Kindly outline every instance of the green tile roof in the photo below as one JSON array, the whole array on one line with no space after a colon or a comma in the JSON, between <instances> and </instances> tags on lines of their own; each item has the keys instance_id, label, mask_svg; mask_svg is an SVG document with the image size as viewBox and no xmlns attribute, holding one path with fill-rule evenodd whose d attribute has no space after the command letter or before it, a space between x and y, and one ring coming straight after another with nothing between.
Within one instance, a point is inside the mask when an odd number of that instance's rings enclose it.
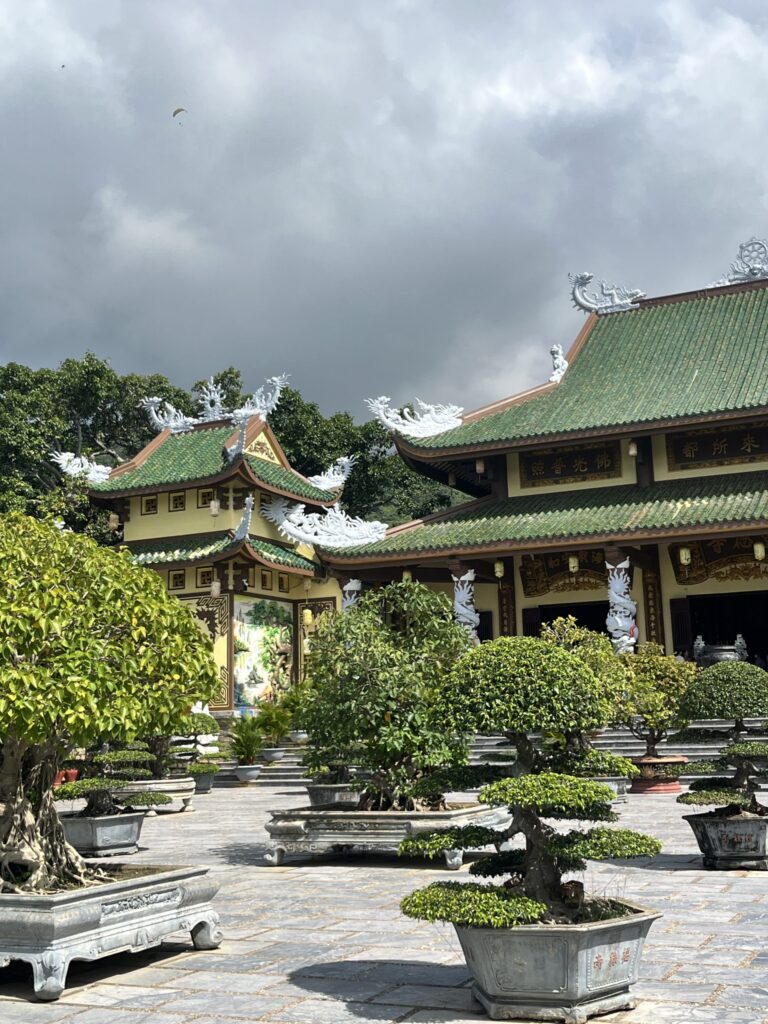
<instances>
[{"instance_id":1,"label":"green tile roof","mask_svg":"<svg viewBox=\"0 0 768 1024\"><path fill-rule=\"evenodd\" d=\"M135 561L140 565L149 566L208 560L215 556L219 556L231 548L233 553L240 548L241 542L234 540L229 531L178 538L162 539L143 542L134 542L128 545ZM248 540L249 546L268 562L288 568L314 572L318 567L316 563L286 548L261 538L250 536Z\"/></svg>"},{"instance_id":2,"label":"green tile roof","mask_svg":"<svg viewBox=\"0 0 768 1024\"><path fill-rule=\"evenodd\" d=\"M429 521L396 532L380 541L331 553L333 561L414 552L437 552L502 544L521 548L540 542L606 537L613 539L627 537L642 531L672 531L711 526L715 528L731 522L746 523L768 521L768 470L661 482L645 489L633 484L529 495L501 500L483 500L458 507Z\"/></svg>"},{"instance_id":3,"label":"green tile roof","mask_svg":"<svg viewBox=\"0 0 768 1024\"><path fill-rule=\"evenodd\" d=\"M331 502L336 500L338 493L321 489L311 484L302 476L294 470L285 468L278 464L247 453L245 458L255 476L269 487L277 488L306 499L324 502Z\"/></svg>"},{"instance_id":4,"label":"green tile roof","mask_svg":"<svg viewBox=\"0 0 768 1024\"><path fill-rule=\"evenodd\" d=\"M543 438L548 436L741 410L768 407L768 282L757 287L693 293L690 297L654 305L652 299L638 310L600 316L560 384L548 392L430 438L406 440L410 447L428 450Z\"/></svg>"}]
</instances>

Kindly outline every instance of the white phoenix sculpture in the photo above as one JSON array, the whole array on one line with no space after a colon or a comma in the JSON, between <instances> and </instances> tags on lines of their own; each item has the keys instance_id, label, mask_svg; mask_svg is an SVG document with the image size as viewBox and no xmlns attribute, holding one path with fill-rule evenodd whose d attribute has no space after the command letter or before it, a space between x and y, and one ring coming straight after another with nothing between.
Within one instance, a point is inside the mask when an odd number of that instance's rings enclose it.
<instances>
[{"instance_id":1,"label":"white phoenix sculpture","mask_svg":"<svg viewBox=\"0 0 768 1024\"><path fill-rule=\"evenodd\" d=\"M280 375L265 379L265 383L250 396L242 406L234 410L226 410L223 405L223 388L210 377L200 392L201 415L196 418L187 416L175 408L172 404L157 397L146 397L140 401L141 406L147 410L153 425L157 431L168 429L173 433L189 432L196 424L227 419L239 425L255 414L265 421L278 405L282 391L287 383L288 375Z\"/></svg>"},{"instance_id":2,"label":"white phoenix sculpture","mask_svg":"<svg viewBox=\"0 0 768 1024\"><path fill-rule=\"evenodd\" d=\"M320 547L340 549L373 542L383 539L388 528L386 523L375 521L367 521L357 517L351 517L340 508L334 507L327 509L324 513L306 512L306 506L300 503L292 504L282 498L274 498L269 505L262 509L262 515L277 526L280 533L285 537L297 542Z\"/></svg>"},{"instance_id":3,"label":"white phoenix sculpture","mask_svg":"<svg viewBox=\"0 0 768 1024\"><path fill-rule=\"evenodd\" d=\"M414 402L416 411L406 409L401 412L389 406L390 396L381 396L374 399L367 399L366 403L371 411L387 429L416 438L425 438L439 434L462 425L463 408L452 404L442 404L430 405L416 398Z\"/></svg>"},{"instance_id":4,"label":"white phoenix sculpture","mask_svg":"<svg viewBox=\"0 0 768 1024\"><path fill-rule=\"evenodd\" d=\"M606 626L617 654L632 653L637 641L637 632L636 619L637 605L630 597L629 558L614 565L606 561L606 568L608 572L609 611L606 621Z\"/></svg>"},{"instance_id":5,"label":"white phoenix sculpture","mask_svg":"<svg viewBox=\"0 0 768 1024\"><path fill-rule=\"evenodd\" d=\"M452 574L454 586L454 615L457 621L468 633L471 639L477 642L478 638L477 629L480 622L480 616L475 607L474 600L474 583L476 574L474 570L469 570L459 577Z\"/></svg>"},{"instance_id":6,"label":"white phoenix sculpture","mask_svg":"<svg viewBox=\"0 0 768 1024\"><path fill-rule=\"evenodd\" d=\"M559 383L568 368L569 364L564 355L562 344L554 344L550 350L550 354L553 362L553 371L549 378L549 382Z\"/></svg>"},{"instance_id":7,"label":"white phoenix sculpture","mask_svg":"<svg viewBox=\"0 0 768 1024\"><path fill-rule=\"evenodd\" d=\"M91 484L98 484L107 480L111 471L111 467L102 465L84 456L78 456L71 452L53 452L51 456L52 461L59 466L63 473L71 477L83 477Z\"/></svg>"},{"instance_id":8,"label":"white phoenix sculpture","mask_svg":"<svg viewBox=\"0 0 768 1024\"><path fill-rule=\"evenodd\" d=\"M336 490L342 488L348 479L357 460L357 455L338 458L335 463L324 472L307 478L311 484L321 489L328 490Z\"/></svg>"}]
</instances>

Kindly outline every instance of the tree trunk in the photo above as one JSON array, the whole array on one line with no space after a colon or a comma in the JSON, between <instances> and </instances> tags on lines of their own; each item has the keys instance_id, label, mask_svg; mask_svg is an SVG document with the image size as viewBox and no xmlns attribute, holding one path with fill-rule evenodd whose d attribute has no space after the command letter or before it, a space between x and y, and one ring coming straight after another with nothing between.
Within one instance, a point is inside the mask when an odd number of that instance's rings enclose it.
<instances>
[{"instance_id":1,"label":"tree trunk","mask_svg":"<svg viewBox=\"0 0 768 1024\"><path fill-rule=\"evenodd\" d=\"M525 895L547 905L555 917L566 914L562 901L562 878L554 859L547 851L547 844L554 835L554 831L542 821L534 811L516 808L514 812L512 827L513 833L522 833L526 840L526 858L523 888Z\"/></svg>"}]
</instances>

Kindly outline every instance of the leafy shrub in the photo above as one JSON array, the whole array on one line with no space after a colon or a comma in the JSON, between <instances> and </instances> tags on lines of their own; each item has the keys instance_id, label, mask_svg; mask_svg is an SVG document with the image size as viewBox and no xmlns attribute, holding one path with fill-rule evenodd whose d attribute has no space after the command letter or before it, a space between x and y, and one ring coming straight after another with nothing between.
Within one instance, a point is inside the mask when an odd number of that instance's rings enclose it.
<instances>
[{"instance_id":1,"label":"leafy shrub","mask_svg":"<svg viewBox=\"0 0 768 1024\"><path fill-rule=\"evenodd\" d=\"M725 718L734 720L736 734L744 730L744 719L761 717L768 714L768 672L747 662L727 661L714 664L701 671L688 688L681 703L682 714L688 718Z\"/></svg>"},{"instance_id":2,"label":"leafy shrub","mask_svg":"<svg viewBox=\"0 0 768 1024\"><path fill-rule=\"evenodd\" d=\"M87 800L85 808L79 814L83 817L100 817L118 814L125 809L165 805L172 802L172 798L166 794L148 791L138 794L121 794L120 790L130 785L130 780L102 777L86 777L62 785L56 789L54 796L55 801L83 799Z\"/></svg>"},{"instance_id":3,"label":"leafy shrub","mask_svg":"<svg viewBox=\"0 0 768 1024\"><path fill-rule=\"evenodd\" d=\"M533 923L541 919L547 909L544 904L531 899L520 893L503 887L483 885L476 883L437 882L410 894L401 901L401 910L407 916L430 921L444 921L459 925L477 927L500 928Z\"/></svg>"},{"instance_id":4,"label":"leafy shrub","mask_svg":"<svg viewBox=\"0 0 768 1024\"><path fill-rule=\"evenodd\" d=\"M677 802L684 805L702 806L715 805L719 808L725 809L732 805L736 805L745 809L751 808L753 797L741 790L725 788L695 791L691 790L677 797Z\"/></svg>"},{"instance_id":5,"label":"leafy shrub","mask_svg":"<svg viewBox=\"0 0 768 1024\"><path fill-rule=\"evenodd\" d=\"M262 748L262 736L255 717L249 716L234 719L230 729L230 744L232 752L239 765L252 765L256 763Z\"/></svg>"},{"instance_id":6,"label":"leafy shrub","mask_svg":"<svg viewBox=\"0 0 768 1024\"><path fill-rule=\"evenodd\" d=\"M292 719L291 712L278 703L264 702L258 706L257 712L255 717L256 725L260 734L269 746L277 747L284 738L291 726Z\"/></svg>"},{"instance_id":7,"label":"leafy shrub","mask_svg":"<svg viewBox=\"0 0 768 1024\"><path fill-rule=\"evenodd\" d=\"M547 772L506 779L490 784L480 792L479 801L491 805L507 805L526 810L534 810L544 818L578 818L584 820L616 820L616 816L610 807L614 794L609 785L580 778Z\"/></svg>"},{"instance_id":8,"label":"leafy shrub","mask_svg":"<svg viewBox=\"0 0 768 1024\"><path fill-rule=\"evenodd\" d=\"M640 774L638 769L631 760L606 750L591 749L581 752L573 752L567 751L552 753L547 760L547 766L550 770L565 774L579 777L616 776L628 778L635 778Z\"/></svg>"},{"instance_id":9,"label":"leafy shrub","mask_svg":"<svg viewBox=\"0 0 768 1024\"><path fill-rule=\"evenodd\" d=\"M506 834L484 826L468 825L427 832L408 836L401 842L398 851L399 855L424 857L431 859L440 855L449 850L477 849L489 845L501 844L507 839Z\"/></svg>"},{"instance_id":10,"label":"leafy shrub","mask_svg":"<svg viewBox=\"0 0 768 1024\"><path fill-rule=\"evenodd\" d=\"M412 795L428 799L452 791L462 791L478 789L484 785L508 775L511 767L487 764L460 765L433 770L416 782L412 789Z\"/></svg>"},{"instance_id":11,"label":"leafy shrub","mask_svg":"<svg viewBox=\"0 0 768 1024\"><path fill-rule=\"evenodd\" d=\"M690 662L679 661L673 655L666 655L660 645L647 643L640 646L635 654L623 658L629 673L627 690L618 715L619 721L646 744L646 756L657 757L657 746L671 728L681 728L686 724L685 717L681 709L682 701L697 672L696 666Z\"/></svg>"}]
</instances>

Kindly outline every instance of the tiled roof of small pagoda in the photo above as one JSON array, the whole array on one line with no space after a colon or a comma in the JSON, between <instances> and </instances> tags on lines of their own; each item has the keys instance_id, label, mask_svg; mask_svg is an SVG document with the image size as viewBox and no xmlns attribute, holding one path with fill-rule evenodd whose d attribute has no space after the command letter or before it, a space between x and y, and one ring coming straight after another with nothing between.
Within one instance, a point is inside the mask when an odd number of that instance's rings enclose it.
<instances>
[{"instance_id":1,"label":"tiled roof of small pagoda","mask_svg":"<svg viewBox=\"0 0 768 1024\"><path fill-rule=\"evenodd\" d=\"M402 447L415 453L524 445L543 440L628 429L646 424L686 421L768 408L768 280L640 301L640 308L592 317L580 348L559 385L544 385L527 397L514 398L465 417L469 422L430 438L402 438Z\"/></svg>"},{"instance_id":2,"label":"tiled roof of small pagoda","mask_svg":"<svg viewBox=\"0 0 768 1024\"><path fill-rule=\"evenodd\" d=\"M561 547L566 544L610 542L684 534L706 535L726 529L768 527L768 470L661 482L644 488L634 484L530 495L505 499L481 499L410 524L393 528L383 540L342 551L324 552L324 559L333 564L352 561L399 559L412 555L458 554L467 551L503 551Z\"/></svg>"},{"instance_id":3,"label":"tiled roof of small pagoda","mask_svg":"<svg viewBox=\"0 0 768 1024\"><path fill-rule=\"evenodd\" d=\"M184 537L136 542L127 545L136 563L149 567L176 564L207 563L231 557L243 550L260 563L287 569L315 573L319 567L316 563L283 546L261 538L250 536L245 541L235 540L231 531L225 531Z\"/></svg>"},{"instance_id":4,"label":"tiled roof of small pagoda","mask_svg":"<svg viewBox=\"0 0 768 1024\"><path fill-rule=\"evenodd\" d=\"M202 426L185 433L169 433L143 457L137 456L126 469L118 468L106 482L92 485L91 492L97 495L122 494L216 479L232 471L238 462L228 463L224 455L225 444L232 439L234 430L231 424L217 426ZM275 490L303 500L323 504L334 503L339 494L316 487L296 471L248 452L243 460L248 472L269 491Z\"/></svg>"}]
</instances>

